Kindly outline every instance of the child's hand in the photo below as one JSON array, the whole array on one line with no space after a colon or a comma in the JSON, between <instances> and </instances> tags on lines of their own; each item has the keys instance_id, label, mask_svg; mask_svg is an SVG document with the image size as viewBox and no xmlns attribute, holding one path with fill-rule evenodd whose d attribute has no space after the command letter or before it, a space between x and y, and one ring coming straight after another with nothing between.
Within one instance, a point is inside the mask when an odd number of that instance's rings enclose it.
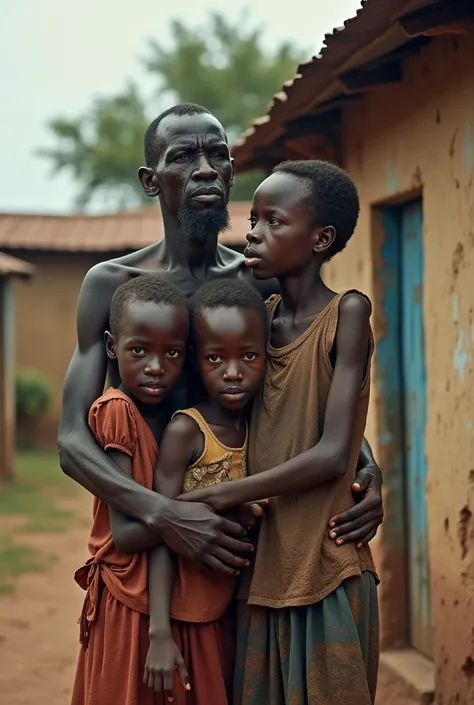
<instances>
[{"instance_id":1,"label":"child's hand","mask_svg":"<svg viewBox=\"0 0 474 705\"><path fill-rule=\"evenodd\" d=\"M237 522L246 529L250 529L256 524L258 520L264 513L265 508L268 504L268 500L261 500L261 501L249 503L233 508L224 512L223 515L227 518L229 518Z\"/></svg>"},{"instance_id":2,"label":"child's hand","mask_svg":"<svg viewBox=\"0 0 474 705\"><path fill-rule=\"evenodd\" d=\"M236 480L213 485L195 490L179 495L176 499L181 501L192 502L198 502L206 504L216 512L221 513L228 509L243 506L240 501L236 501L236 497L233 489L242 481ZM260 501L250 502L247 506L253 507L253 513L258 515L258 507L263 506L269 501L262 500Z\"/></svg>"},{"instance_id":3,"label":"child's hand","mask_svg":"<svg viewBox=\"0 0 474 705\"><path fill-rule=\"evenodd\" d=\"M157 638L150 637L150 645L147 656L144 674L143 681L151 689L157 692L164 692L165 696L169 702L173 702L173 678L175 669L178 669L181 680L185 689L190 690L189 678L187 670L180 652L170 634L169 636Z\"/></svg>"},{"instance_id":4,"label":"child's hand","mask_svg":"<svg viewBox=\"0 0 474 705\"><path fill-rule=\"evenodd\" d=\"M181 501L192 502L197 502L206 504L216 512L220 512L228 507L223 506L222 497L223 499L222 489L226 483L222 483L220 484L202 488L179 495L176 499Z\"/></svg>"}]
</instances>

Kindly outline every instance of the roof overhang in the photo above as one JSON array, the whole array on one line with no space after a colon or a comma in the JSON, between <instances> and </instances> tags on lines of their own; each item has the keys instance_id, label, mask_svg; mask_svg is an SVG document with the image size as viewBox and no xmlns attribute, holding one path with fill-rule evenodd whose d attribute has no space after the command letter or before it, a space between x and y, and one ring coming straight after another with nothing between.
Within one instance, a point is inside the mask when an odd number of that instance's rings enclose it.
<instances>
[{"instance_id":1,"label":"roof overhang","mask_svg":"<svg viewBox=\"0 0 474 705\"><path fill-rule=\"evenodd\" d=\"M36 270L34 266L24 261L1 252L0 253L0 277L16 276L28 279L34 276Z\"/></svg>"},{"instance_id":2,"label":"roof overhang","mask_svg":"<svg viewBox=\"0 0 474 705\"><path fill-rule=\"evenodd\" d=\"M323 50L310 61L300 65L296 76L285 83L281 91L273 97L268 114L256 120L233 146L232 151L237 170L246 171L259 168L268 169L283 159L295 158L292 153L304 144L308 154L308 137L318 140L318 147L310 153L338 161L340 142L337 126L343 107L360 96L383 85L398 83L403 80L403 60L419 51L430 41L430 37L442 34L458 34L466 31L467 24L474 20L474 0L365 0L355 17L346 21L343 27L326 36Z\"/></svg>"}]
</instances>

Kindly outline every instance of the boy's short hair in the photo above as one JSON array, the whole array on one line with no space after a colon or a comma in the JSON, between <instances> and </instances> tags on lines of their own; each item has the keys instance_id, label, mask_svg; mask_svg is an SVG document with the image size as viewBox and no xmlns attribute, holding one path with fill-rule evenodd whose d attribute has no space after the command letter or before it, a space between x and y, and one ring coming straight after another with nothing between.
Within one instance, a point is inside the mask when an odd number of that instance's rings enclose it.
<instances>
[{"instance_id":1,"label":"boy's short hair","mask_svg":"<svg viewBox=\"0 0 474 705\"><path fill-rule=\"evenodd\" d=\"M340 168L328 162L317 160L284 161L272 169L274 173L278 172L289 174L307 181L311 185L313 207L319 226L333 226L336 233L335 238L325 257L325 261L329 261L333 256L343 250L354 232L357 223L359 212L359 200L356 186L348 174Z\"/></svg>"},{"instance_id":2,"label":"boy's short hair","mask_svg":"<svg viewBox=\"0 0 474 705\"><path fill-rule=\"evenodd\" d=\"M216 309L222 307L227 308L236 307L242 310L249 310L256 311L261 319L263 332L266 340L268 332L268 317L265 305L261 296L254 286L238 280L230 279L223 279L206 283L201 286L191 299L190 303L191 313L194 314L207 309Z\"/></svg>"},{"instance_id":3,"label":"boy's short hair","mask_svg":"<svg viewBox=\"0 0 474 705\"><path fill-rule=\"evenodd\" d=\"M112 334L115 334L119 327L121 319L127 306L131 303L138 302L152 302L158 304L162 303L173 305L188 313L189 310L186 298L181 294L179 290L174 284L157 274L137 276L131 279L118 287L113 296L110 309L109 323Z\"/></svg>"}]
</instances>

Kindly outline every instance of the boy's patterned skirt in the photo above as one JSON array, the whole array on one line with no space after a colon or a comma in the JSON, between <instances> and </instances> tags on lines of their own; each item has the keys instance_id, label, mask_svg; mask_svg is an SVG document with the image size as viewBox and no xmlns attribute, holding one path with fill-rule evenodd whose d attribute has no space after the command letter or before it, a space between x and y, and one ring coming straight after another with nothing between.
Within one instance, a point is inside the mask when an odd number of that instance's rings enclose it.
<instances>
[{"instance_id":1,"label":"boy's patterned skirt","mask_svg":"<svg viewBox=\"0 0 474 705\"><path fill-rule=\"evenodd\" d=\"M379 629L376 578L369 572L364 572L361 577L348 578L332 593L319 603L305 607L274 609L240 603L239 607L236 669L234 687L234 705L374 705L379 655Z\"/></svg>"}]
</instances>

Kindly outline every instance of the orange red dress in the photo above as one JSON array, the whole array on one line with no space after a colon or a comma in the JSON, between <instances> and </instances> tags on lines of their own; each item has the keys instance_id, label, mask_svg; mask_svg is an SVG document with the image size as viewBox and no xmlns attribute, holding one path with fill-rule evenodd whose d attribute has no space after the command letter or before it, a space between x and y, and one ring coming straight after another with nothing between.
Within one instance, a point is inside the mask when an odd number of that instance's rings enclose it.
<instances>
[{"instance_id":1,"label":"orange red dress","mask_svg":"<svg viewBox=\"0 0 474 705\"><path fill-rule=\"evenodd\" d=\"M142 681L149 644L148 569L147 553L121 554L115 547L111 533L108 506L94 497L92 526L89 543L90 558L75 574L76 581L86 592L80 623L80 637L81 645L71 705L165 705L164 696L149 689ZM172 628L175 641L183 656L191 681L191 691L185 691L175 675L174 705L228 705L234 659L234 639L233 620L227 609L234 592L233 579L225 576L209 578L180 558L172 602ZM137 482L151 489L159 449L151 431L131 399L117 389L110 389L93 404L89 416L89 425L102 448L119 450L132 457L133 477ZM205 450L199 461L188 469L184 490L212 483L239 476L236 470L240 466L243 473L244 449L226 449L212 436L209 442L206 432ZM215 462L208 463L210 449ZM188 414L194 417L193 410L187 410Z\"/></svg>"}]
</instances>

